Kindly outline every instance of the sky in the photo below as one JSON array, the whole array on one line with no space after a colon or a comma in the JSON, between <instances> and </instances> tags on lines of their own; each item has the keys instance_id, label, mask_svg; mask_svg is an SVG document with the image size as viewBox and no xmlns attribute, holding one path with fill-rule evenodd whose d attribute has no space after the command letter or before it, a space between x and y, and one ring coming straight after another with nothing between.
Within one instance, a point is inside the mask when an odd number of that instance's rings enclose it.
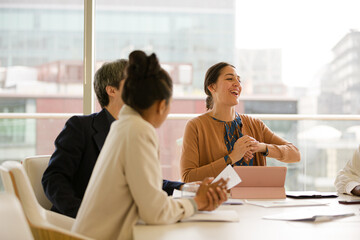
<instances>
[{"instance_id":1,"label":"sky","mask_svg":"<svg viewBox=\"0 0 360 240\"><path fill-rule=\"evenodd\" d=\"M316 75L325 64L331 61L332 57L332 48L352 29L356 29L360 30L360 0L236 0L236 47L243 49L251 49L278 48L282 49L282 64L283 70L282 75L284 83L290 86L308 87L316 83Z\"/></svg>"}]
</instances>

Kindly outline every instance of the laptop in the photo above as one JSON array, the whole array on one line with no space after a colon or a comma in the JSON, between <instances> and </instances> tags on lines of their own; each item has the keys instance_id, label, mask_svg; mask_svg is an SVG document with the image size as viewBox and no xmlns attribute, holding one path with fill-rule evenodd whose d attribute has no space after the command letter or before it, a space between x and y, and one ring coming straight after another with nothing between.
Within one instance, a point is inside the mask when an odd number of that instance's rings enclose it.
<instances>
[{"instance_id":1,"label":"laptop","mask_svg":"<svg viewBox=\"0 0 360 240\"><path fill-rule=\"evenodd\" d=\"M286 195L284 186L286 177L287 167L258 166L234 166L234 169L241 179L243 181L231 189L230 193L232 198L239 199L285 199Z\"/></svg>"}]
</instances>

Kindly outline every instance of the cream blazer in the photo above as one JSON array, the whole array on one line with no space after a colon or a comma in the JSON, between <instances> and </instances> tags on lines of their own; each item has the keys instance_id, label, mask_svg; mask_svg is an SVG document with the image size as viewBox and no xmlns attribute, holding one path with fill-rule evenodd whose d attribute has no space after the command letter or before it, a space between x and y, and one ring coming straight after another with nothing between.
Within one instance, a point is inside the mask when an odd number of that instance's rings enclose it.
<instances>
[{"instance_id":1,"label":"cream blazer","mask_svg":"<svg viewBox=\"0 0 360 240\"><path fill-rule=\"evenodd\" d=\"M360 145L357 150L354 152L353 157L351 160L349 160L343 169L339 171L335 181L335 186L338 192L340 193L344 193L351 194L351 191L358 185L360 185Z\"/></svg>"},{"instance_id":2,"label":"cream blazer","mask_svg":"<svg viewBox=\"0 0 360 240\"><path fill-rule=\"evenodd\" d=\"M167 224L174 223L182 219L194 215L195 207L189 199L171 199L162 189L162 176L158 153L159 148L156 132L153 126L142 118L135 110L128 106L124 106L119 114L119 120L113 123L95 166L72 230L95 239L133 239L133 228L139 218L148 224Z\"/></svg>"}]
</instances>

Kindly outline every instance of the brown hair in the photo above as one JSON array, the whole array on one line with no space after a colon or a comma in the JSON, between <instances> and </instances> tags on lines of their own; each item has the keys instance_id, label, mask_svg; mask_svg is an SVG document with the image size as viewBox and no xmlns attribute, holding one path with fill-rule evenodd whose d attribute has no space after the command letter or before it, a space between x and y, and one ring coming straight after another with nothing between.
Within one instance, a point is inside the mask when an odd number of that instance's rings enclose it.
<instances>
[{"instance_id":1,"label":"brown hair","mask_svg":"<svg viewBox=\"0 0 360 240\"><path fill-rule=\"evenodd\" d=\"M106 87L109 86L115 87L117 90L119 87L119 83L125 78L124 73L127 64L127 60L123 59L118 60L104 63L96 72L94 78L94 90L96 94L98 101L103 109L105 107L109 104L109 97L106 91Z\"/></svg>"},{"instance_id":2,"label":"brown hair","mask_svg":"<svg viewBox=\"0 0 360 240\"><path fill-rule=\"evenodd\" d=\"M235 68L234 66L228 63L224 62L220 62L210 67L207 71L205 77L204 86L204 90L207 96L206 101L206 106L207 110L209 110L213 108L213 98L210 91L209 91L208 87L213 84L216 83L222 69L227 66L231 66L231 67Z\"/></svg>"}]
</instances>

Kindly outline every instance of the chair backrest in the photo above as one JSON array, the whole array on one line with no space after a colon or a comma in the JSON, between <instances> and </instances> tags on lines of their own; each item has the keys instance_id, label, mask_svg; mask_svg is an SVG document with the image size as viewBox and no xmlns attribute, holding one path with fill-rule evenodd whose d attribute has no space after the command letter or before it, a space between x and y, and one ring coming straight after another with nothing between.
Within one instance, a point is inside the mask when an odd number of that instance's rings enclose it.
<instances>
[{"instance_id":1,"label":"chair backrest","mask_svg":"<svg viewBox=\"0 0 360 240\"><path fill-rule=\"evenodd\" d=\"M45 217L45 210L38 203L28 177L27 176L22 165L18 162L14 161L7 161L2 164L2 168L4 168L7 170L0 173L5 176L5 179L11 179L13 187L13 190L20 201L23 208L26 216L28 220L32 223L42 222Z\"/></svg>"},{"instance_id":2,"label":"chair backrest","mask_svg":"<svg viewBox=\"0 0 360 240\"><path fill-rule=\"evenodd\" d=\"M75 220L74 219L64 215L44 209L37 201L35 197L34 192L30 185L28 176L24 173L23 167L17 163L13 163L9 162L0 166L0 171L3 182L5 182L4 186L6 191L13 194L17 196L21 202L21 204L26 202L30 206L35 206L33 208L38 208L42 215L41 217L46 219L50 223L70 231ZM23 185L20 184L16 190L15 187L15 175L14 171L10 174L10 170L15 168L16 166L20 168L21 166L20 176L17 178L25 180L19 182ZM28 185L28 189L25 188L25 193L30 197L24 197L24 202L21 199L19 195L19 186L25 186ZM33 203L30 202L33 200Z\"/></svg>"},{"instance_id":3,"label":"chair backrest","mask_svg":"<svg viewBox=\"0 0 360 240\"><path fill-rule=\"evenodd\" d=\"M2 164L0 170L2 175L9 175L12 182L14 191L22 206L26 217L28 221L35 239L89 239L81 235L74 233L69 230L71 227L74 219L68 217L63 215L51 212L41 207L36 198L28 177L23 166L19 162L11 161L7 161ZM62 226L67 225L67 228ZM4 177L8 179L8 176ZM56 216L56 218L52 217Z\"/></svg>"},{"instance_id":4,"label":"chair backrest","mask_svg":"<svg viewBox=\"0 0 360 240\"><path fill-rule=\"evenodd\" d=\"M15 191L13 185L11 177L9 172L8 169L7 169L0 165L0 173L2 181L5 191L11 194L15 195Z\"/></svg>"},{"instance_id":5,"label":"chair backrest","mask_svg":"<svg viewBox=\"0 0 360 240\"><path fill-rule=\"evenodd\" d=\"M30 228L26 219L22 208L18 199L14 195L9 193L4 192L0 194L0 239L19 239L30 240L34 239L31 232Z\"/></svg>"},{"instance_id":6,"label":"chair backrest","mask_svg":"<svg viewBox=\"0 0 360 240\"><path fill-rule=\"evenodd\" d=\"M23 162L24 169L28 176L32 187L34 191L37 200L42 207L48 210L52 207L52 204L48 198L47 198L43 189L41 181L43 174L47 167L51 156L49 155L39 155L37 156L27 157Z\"/></svg>"}]
</instances>

